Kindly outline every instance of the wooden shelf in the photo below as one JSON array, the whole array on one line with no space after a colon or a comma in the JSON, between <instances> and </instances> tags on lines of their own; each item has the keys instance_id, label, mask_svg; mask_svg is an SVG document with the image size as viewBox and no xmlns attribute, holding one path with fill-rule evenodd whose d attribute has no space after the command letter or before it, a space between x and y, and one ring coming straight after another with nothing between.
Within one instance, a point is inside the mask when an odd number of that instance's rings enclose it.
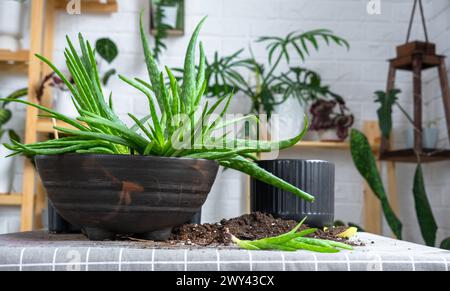
<instances>
[{"instance_id":1,"label":"wooden shelf","mask_svg":"<svg viewBox=\"0 0 450 291\"><path fill-rule=\"evenodd\" d=\"M113 13L118 11L118 4L116 0L109 0L105 1L95 0L82 0L81 5L81 12L102 13ZM64 0L58 0L56 3L55 8L61 10L65 10L67 5L68 1Z\"/></svg>"},{"instance_id":2,"label":"wooden shelf","mask_svg":"<svg viewBox=\"0 0 450 291\"><path fill-rule=\"evenodd\" d=\"M20 193L12 193L10 194L0 194L0 206L20 206L22 201L22 197Z\"/></svg>"},{"instance_id":3,"label":"wooden shelf","mask_svg":"<svg viewBox=\"0 0 450 291\"><path fill-rule=\"evenodd\" d=\"M384 161L388 161L408 163L417 163L417 157L413 149L403 149L399 150L386 151L380 155L380 160ZM423 151L420 155L420 159L422 163L438 162L441 161L450 160L450 150L446 149L423 149Z\"/></svg>"},{"instance_id":4,"label":"wooden shelf","mask_svg":"<svg viewBox=\"0 0 450 291\"><path fill-rule=\"evenodd\" d=\"M29 51L27 50L13 51L8 50L0 49L0 61L5 62L28 62L29 58Z\"/></svg>"},{"instance_id":5,"label":"wooden shelf","mask_svg":"<svg viewBox=\"0 0 450 291\"><path fill-rule=\"evenodd\" d=\"M53 124L52 120L50 119L46 119L40 118L42 119L38 119L37 126L37 132L42 133L54 133ZM57 126L72 129L76 129L76 128L66 123L59 121L57 121Z\"/></svg>"},{"instance_id":6,"label":"wooden shelf","mask_svg":"<svg viewBox=\"0 0 450 291\"><path fill-rule=\"evenodd\" d=\"M350 144L346 142L331 142L313 141L302 141L300 142L293 147L296 148L324 148L343 149L348 149L350 148Z\"/></svg>"},{"instance_id":7,"label":"wooden shelf","mask_svg":"<svg viewBox=\"0 0 450 291\"><path fill-rule=\"evenodd\" d=\"M184 31L180 29L171 29L167 30L167 35L170 36L182 36L184 35ZM157 34L157 29L153 29L152 28L151 33L153 36Z\"/></svg>"},{"instance_id":8,"label":"wooden shelf","mask_svg":"<svg viewBox=\"0 0 450 291\"><path fill-rule=\"evenodd\" d=\"M22 50L15 52L13 51L0 49L0 72L7 73L26 73L28 69L29 54L29 50Z\"/></svg>"}]
</instances>

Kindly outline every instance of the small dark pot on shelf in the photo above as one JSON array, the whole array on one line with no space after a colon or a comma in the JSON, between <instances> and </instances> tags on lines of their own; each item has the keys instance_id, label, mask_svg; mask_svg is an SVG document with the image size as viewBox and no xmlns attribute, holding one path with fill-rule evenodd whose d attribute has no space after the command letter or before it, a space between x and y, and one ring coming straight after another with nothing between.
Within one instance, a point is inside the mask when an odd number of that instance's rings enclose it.
<instances>
[{"instance_id":1,"label":"small dark pot on shelf","mask_svg":"<svg viewBox=\"0 0 450 291\"><path fill-rule=\"evenodd\" d=\"M326 225L332 225L334 218L334 193L335 171L334 164L326 161L316 160L300 160L291 159L287 160L274 160L258 161L258 165L278 177L294 185L315 197L315 202L311 203L303 200L291 193L280 189L255 179L251 178L251 212L257 211L271 214L275 217L299 221L308 216L307 223L312 226L319 227Z\"/></svg>"},{"instance_id":2,"label":"small dark pot on shelf","mask_svg":"<svg viewBox=\"0 0 450 291\"><path fill-rule=\"evenodd\" d=\"M49 198L56 211L51 218L57 220L49 223L53 226L57 225L60 232L66 232L64 219L75 229L80 229L92 240L114 239L118 235L131 235L151 240L168 240L172 228L189 221L200 210L210 191L218 171L218 164L213 161L197 159L125 155L84 155L73 154L69 155L36 156L37 168Z\"/></svg>"}]
</instances>

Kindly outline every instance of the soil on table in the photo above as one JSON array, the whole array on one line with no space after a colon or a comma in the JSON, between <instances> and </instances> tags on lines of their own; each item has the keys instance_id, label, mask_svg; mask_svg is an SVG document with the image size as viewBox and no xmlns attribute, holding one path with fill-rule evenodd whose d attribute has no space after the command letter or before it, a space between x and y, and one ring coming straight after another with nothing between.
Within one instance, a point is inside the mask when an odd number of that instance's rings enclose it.
<instances>
[{"instance_id":1,"label":"soil on table","mask_svg":"<svg viewBox=\"0 0 450 291\"><path fill-rule=\"evenodd\" d=\"M192 245L207 246L230 245L232 244L230 236L228 232L240 239L245 240L252 240L281 235L293 229L298 223L297 221L274 218L272 215L258 212L244 215L239 217L226 220L224 218L220 223L210 224L186 224L174 229L170 238L171 244L182 243ZM355 244L345 239L336 236L346 230L346 227L332 227L325 231L319 229L314 233L307 236L309 237L332 240L351 244ZM302 225L299 231L309 228L307 225Z\"/></svg>"}]
</instances>

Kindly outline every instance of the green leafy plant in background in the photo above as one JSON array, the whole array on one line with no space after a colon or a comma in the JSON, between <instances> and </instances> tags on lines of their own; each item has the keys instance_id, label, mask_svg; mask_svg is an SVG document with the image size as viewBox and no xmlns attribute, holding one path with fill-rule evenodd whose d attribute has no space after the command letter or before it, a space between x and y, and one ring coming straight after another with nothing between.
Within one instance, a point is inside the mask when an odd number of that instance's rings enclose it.
<instances>
[{"instance_id":1,"label":"green leafy plant in background","mask_svg":"<svg viewBox=\"0 0 450 291\"><path fill-rule=\"evenodd\" d=\"M28 90L27 88L23 88L15 91L8 96L6 97L7 101L0 102L0 140L7 131L9 136L10 140L20 141L20 139L18 135L14 130L10 129L9 130L4 128L4 127L11 119L13 115L11 110L7 108L8 103L9 103L14 100L21 98L27 95L28 94Z\"/></svg>"},{"instance_id":2,"label":"green leafy plant in background","mask_svg":"<svg viewBox=\"0 0 450 291\"><path fill-rule=\"evenodd\" d=\"M153 53L156 60L158 60L161 55L163 51L167 49L167 47L163 40L167 38L167 37L170 26L166 24L162 21L164 17L164 12L160 5L156 5L155 9L154 18L156 30L155 29L154 42L155 42L154 47Z\"/></svg>"},{"instance_id":3,"label":"green leafy plant in background","mask_svg":"<svg viewBox=\"0 0 450 291\"><path fill-rule=\"evenodd\" d=\"M21 154L31 157L38 155L56 155L69 153L150 155L168 157L202 158L216 161L222 166L240 171L262 181L290 192L308 201L313 201L314 197L259 167L253 160L255 153L266 152L290 147L300 141L307 130L307 119L302 132L292 139L272 142L233 138L226 134L216 136L214 133L223 131L225 127L243 121L254 121L256 117L251 115L224 122L222 120L231 101L232 95L222 97L210 107L208 103L201 109L200 102L206 88L205 72L206 66L204 50L200 42L200 62L198 71L195 64L195 52L197 48L197 38L204 19L197 26L189 43L185 59L184 73L182 85L177 82L170 69L164 69L170 81L166 86L164 74L157 66L145 35L141 14L140 31L150 82L140 79L131 79L124 76L119 76L123 81L141 91L147 98L150 114L140 120L130 112L129 117L135 122L131 128L124 124L114 112L114 107L111 97L108 105L103 95L94 51L89 43L79 34L81 56L67 37L68 47L65 51L66 63L73 79L73 84L46 58L37 54L38 58L50 66L70 90L79 115L78 119L73 119L40 105L20 100L5 99L1 101L12 101L33 106L45 112L45 116L62 121L77 129L54 126L55 129L70 136L64 138L26 145L13 140L11 145L4 145L13 151L13 155ZM218 112L218 106L225 103L224 109ZM217 117L209 121L212 115L217 112ZM187 120L178 116L188 116ZM158 110L162 116L157 115Z\"/></svg>"},{"instance_id":4,"label":"green leafy plant in background","mask_svg":"<svg viewBox=\"0 0 450 291\"><path fill-rule=\"evenodd\" d=\"M417 166L414 177L413 188L413 195L415 203L415 207L418 220L423 239L428 246L435 246L436 239L436 235L438 228L430 205L428 199L425 187L424 179L421 165L420 162Z\"/></svg>"},{"instance_id":5,"label":"green leafy plant in background","mask_svg":"<svg viewBox=\"0 0 450 291\"><path fill-rule=\"evenodd\" d=\"M249 250L273 250L290 251L305 250L323 253L336 253L340 251L340 249L350 250L354 249L350 245L334 241L305 237L313 233L318 230L313 228L300 231L298 231L301 226L306 219L300 222L297 226L287 233L277 236L252 241L244 240L240 240L231 234L232 241L242 248Z\"/></svg>"},{"instance_id":6,"label":"green leafy plant in background","mask_svg":"<svg viewBox=\"0 0 450 291\"><path fill-rule=\"evenodd\" d=\"M397 96L400 92L400 90L396 89L387 93L383 91L375 91L376 97L375 102L380 103L380 107L377 111L378 118L379 122L379 126L382 134L385 138L389 139L392 128L392 109L393 105L397 102L398 98Z\"/></svg>"},{"instance_id":7,"label":"green leafy plant in background","mask_svg":"<svg viewBox=\"0 0 450 291\"><path fill-rule=\"evenodd\" d=\"M402 224L393 211L389 203L382 180L378 171L376 164L376 160L369 143L367 139L363 133L355 129L352 129L351 134L351 154L356 168L368 184L373 192L380 201L383 212L390 227L395 236L400 240L402 237Z\"/></svg>"},{"instance_id":8,"label":"green leafy plant in background","mask_svg":"<svg viewBox=\"0 0 450 291\"><path fill-rule=\"evenodd\" d=\"M101 38L97 40L95 45L96 51L100 57L104 60L109 64L111 64L117 57L119 53L119 51L116 44L111 39L107 38ZM102 79L102 83L105 87L107 85L110 78L111 77L117 73L115 69L111 68L104 73Z\"/></svg>"},{"instance_id":9,"label":"green leafy plant in background","mask_svg":"<svg viewBox=\"0 0 450 291\"><path fill-rule=\"evenodd\" d=\"M375 158L366 137L359 131L353 129L351 140L351 150L354 163L360 173L364 178L375 194L381 201L383 209L386 219L394 234L401 239L401 224L390 209L390 207L378 169L375 162ZM428 246L435 246L436 240L436 235L438 227L436 222L427 196L419 153L416 153L417 157L417 165L414 177L412 191L414 199L416 212L422 237ZM377 110L379 121L380 130L385 138L389 139L392 129L392 109L395 104L414 127L413 120L398 102L397 95L402 91L394 89L389 92L377 91L375 93L376 97L375 102L380 103L380 108Z\"/></svg>"},{"instance_id":10,"label":"green leafy plant in background","mask_svg":"<svg viewBox=\"0 0 450 291\"><path fill-rule=\"evenodd\" d=\"M207 62L207 96L212 97L219 97L235 92L240 92L252 100L252 113L266 113L270 117L276 107L290 98L296 98L303 106L315 100L320 96L330 98L341 97L331 91L329 86L323 85L319 73L298 66L290 68L286 71L279 73L280 66L284 63L289 65L295 57L303 61L314 50L318 51L321 40L327 45L333 44L349 48L348 42L327 29L317 29L305 32L291 32L286 37L266 36L259 38L256 42L266 44L266 50L268 54L268 66L257 61L250 49L250 58L241 58L242 49L228 56L221 57L216 53L212 62ZM255 80L251 82L244 77L244 70L253 75Z\"/></svg>"}]
</instances>

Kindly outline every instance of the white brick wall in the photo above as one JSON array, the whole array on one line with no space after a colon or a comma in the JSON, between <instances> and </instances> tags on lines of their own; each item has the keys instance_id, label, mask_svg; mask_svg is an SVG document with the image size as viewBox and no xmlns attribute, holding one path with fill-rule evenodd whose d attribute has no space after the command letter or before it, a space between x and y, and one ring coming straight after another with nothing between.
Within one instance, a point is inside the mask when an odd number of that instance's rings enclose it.
<instances>
[{"instance_id":1,"label":"white brick wall","mask_svg":"<svg viewBox=\"0 0 450 291\"><path fill-rule=\"evenodd\" d=\"M179 38L170 38L167 42L168 48L161 62L170 66L181 65L188 37L199 19L205 15L210 16L201 34L208 56L217 51L226 55L248 45L251 41L262 35L284 35L293 30L305 30L315 28L328 28L349 40L352 48L349 52L341 48L324 48L318 53L313 53L306 63L309 68L319 71L323 77L336 91L344 96L357 118L357 127L361 126L363 121L376 119L376 106L373 102L372 91L386 88L387 60L395 55L395 45L404 42L411 6L411 0L381 0L382 15L367 15L366 6L369 0L317 0L313 1L299 0L186 0L186 36ZM142 8L148 8L148 0L119 0L119 12L112 15L93 15L69 16L62 13L58 16L55 49L55 59L61 64L65 33L73 37L80 31L93 40L99 37L108 36L117 41L121 53L115 65L124 75L145 77L146 73L137 32L137 13ZM363 213L362 181L352 164L350 154L341 151L301 150L294 149L283 153L282 157L325 159L336 163L336 218L362 224ZM204 210L204 220L211 221L238 215L245 210L245 177L230 170L220 174ZM450 199L446 189L450 184L445 178L449 172L448 164L425 166L427 188L440 228L438 237L450 236L450 227L447 223L450 219ZM437 43L439 52L450 54L450 5L448 0L426 0L425 5L431 38ZM405 225L405 239L421 242L413 205L411 189L414 166L398 165L401 217ZM146 113L142 109L145 98L115 78L110 85L121 113L132 111L139 115ZM437 92L436 75L430 74L425 87L429 116L442 115ZM400 100L406 108L410 108L411 75L399 73L397 86L404 90ZM397 143L402 144L407 123L404 117L397 112L394 118ZM24 80L14 76L6 78L0 78L1 93L14 88L16 83ZM266 55L263 45L251 44L256 56L263 61ZM234 111L249 105L249 101L238 97L234 101ZM441 120L443 146L448 144L443 128L445 121ZM416 23L413 38L422 36ZM17 171L17 191L20 186L20 167ZM22 110L17 116L19 120L24 115ZM23 122L16 121L20 130ZM385 233L390 234L386 226Z\"/></svg>"}]
</instances>

